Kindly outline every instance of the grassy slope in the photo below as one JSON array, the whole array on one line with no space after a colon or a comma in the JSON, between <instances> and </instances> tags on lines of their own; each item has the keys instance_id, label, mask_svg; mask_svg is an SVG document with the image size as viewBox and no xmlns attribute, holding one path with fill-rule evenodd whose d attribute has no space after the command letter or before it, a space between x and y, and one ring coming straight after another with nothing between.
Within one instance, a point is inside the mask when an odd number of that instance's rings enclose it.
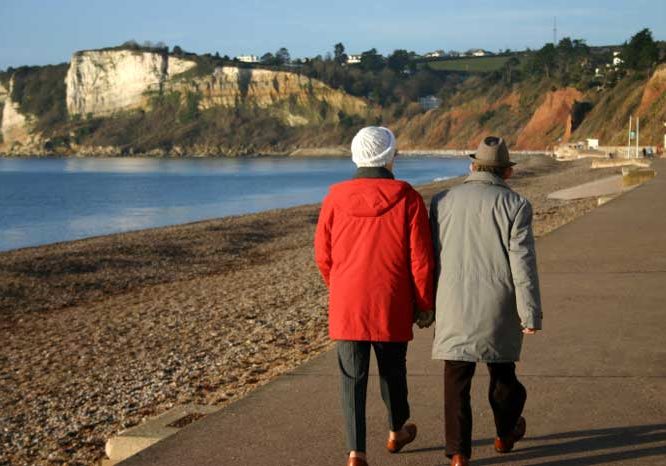
<instances>
[{"instance_id":1,"label":"grassy slope","mask_svg":"<svg viewBox=\"0 0 666 466\"><path fill-rule=\"evenodd\" d=\"M432 69L438 71L450 71L479 73L485 73L495 71L501 69L511 56L491 56L489 57L475 57L455 59L449 59L438 61L434 61L428 62L428 66Z\"/></svg>"},{"instance_id":2,"label":"grassy slope","mask_svg":"<svg viewBox=\"0 0 666 466\"><path fill-rule=\"evenodd\" d=\"M641 76L628 77L621 81L611 90L598 94L594 92L588 94L589 99L593 102L594 106L581 125L573 134L573 139L580 140L590 137L599 139L603 144L612 145L623 145L627 144L629 116L636 118L646 85L647 79ZM666 94L661 93L640 115L640 145L663 145L664 123L666 121Z\"/></svg>"}]
</instances>

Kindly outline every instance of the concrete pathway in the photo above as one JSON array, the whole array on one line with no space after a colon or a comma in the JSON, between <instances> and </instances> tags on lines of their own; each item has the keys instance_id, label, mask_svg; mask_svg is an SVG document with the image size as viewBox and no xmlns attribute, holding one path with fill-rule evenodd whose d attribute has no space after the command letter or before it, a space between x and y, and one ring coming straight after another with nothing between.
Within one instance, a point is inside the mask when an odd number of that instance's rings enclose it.
<instances>
[{"instance_id":1,"label":"concrete pathway","mask_svg":"<svg viewBox=\"0 0 666 466\"><path fill-rule=\"evenodd\" d=\"M526 412L529 433L512 454L500 456L492 451L493 423L486 397L488 379L486 369L479 365L473 385L474 427L474 465L529 465L552 466L595 465L666 465L666 161L657 160L653 167L659 172L657 178L537 241L545 313L544 332L527 339L518 373L529 391ZM345 461L335 356L331 351L258 390L246 398L198 422L122 463L127 466L162 465L345 465ZM448 465L443 448L442 363L430 361L431 329L419 332L408 353L413 420L419 424L419 438L399 455L389 455L383 447L388 430L375 375L370 382L368 411L370 465Z\"/></svg>"},{"instance_id":2,"label":"concrete pathway","mask_svg":"<svg viewBox=\"0 0 666 466\"><path fill-rule=\"evenodd\" d=\"M582 184L577 186L556 191L548 195L549 199L570 200L581 199L585 198L607 196L611 196L619 194L625 189L623 182L623 175L614 175L602 179Z\"/></svg>"}]
</instances>

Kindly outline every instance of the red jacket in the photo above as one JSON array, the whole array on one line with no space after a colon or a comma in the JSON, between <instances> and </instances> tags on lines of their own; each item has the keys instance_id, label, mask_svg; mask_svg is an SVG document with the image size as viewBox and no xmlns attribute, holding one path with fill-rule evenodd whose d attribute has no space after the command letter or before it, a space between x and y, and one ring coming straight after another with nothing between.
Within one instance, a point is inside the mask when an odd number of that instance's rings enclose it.
<instances>
[{"instance_id":1,"label":"red jacket","mask_svg":"<svg viewBox=\"0 0 666 466\"><path fill-rule=\"evenodd\" d=\"M412 327L415 308L422 311L434 309L433 283L434 265L433 249L426 207L420 195L407 182L382 178L360 178L333 185L321 208L315 239L315 259L330 292L329 303L329 329L331 339L338 340L404 342L413 339Z\"/></svg>"}]
</instances>

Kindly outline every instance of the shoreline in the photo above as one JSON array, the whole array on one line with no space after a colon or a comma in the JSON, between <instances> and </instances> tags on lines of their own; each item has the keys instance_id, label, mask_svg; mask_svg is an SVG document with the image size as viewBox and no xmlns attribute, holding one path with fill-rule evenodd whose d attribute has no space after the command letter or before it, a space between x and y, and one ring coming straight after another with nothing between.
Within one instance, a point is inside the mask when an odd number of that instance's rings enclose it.
<instances>
[{"instance_id":1,"label":"shoreline","mask_svg":"<svg viewBox=\"0 0 666 466\"><path fill-rule=\"evenodd\" d=\"M315 147L309 148L301 148L283 151L261 151L236 154L218 153L198 154L194 153L158 151L127 153L120 151L103 151L87 153L76 152L66 153L40 153L36 152L28 154L18 153L0 153L0 161L4 159L21 159L38 158L42 159L55 158L75 158L79 159L122 158L175 159L200 159L204 158L227 159L245 159L268 157L289 158L324 158L351 157L351 150L346 146L333 146L320 148ZM412 148L397 150L399 154L407 156L428 156L465 157L474 152L476 148L466 149L429 149ZM510 154L523 155L537 155L552 156L552 152L545 149L535 149L531 150L510 150Z\"/></svg>"},{"instance_id":2,"label":"shoreline","mask_svg":"<svg viewBox=\"0 0 666 466\"><path fill-rule=\"evenodd\" d=\"M0 353L0 463L44 465L59 460L73 464L89 464L102 456L105 439L177 404L190 402L224 406L329 348L326 308L327 294L312 258L312 238L320 204L283 209L8 251L0 253L0 338L5 342ZM595 208L597 200L563 201L546 199L550 192L617 173L615 168L592 170L588 161L557 162L548 157L524 157L509 185L530 199L534 207L535 235L540 237ZM461 181L457 178L416 187L427 200L434 194Z\"/></svg>"}]
</instances>

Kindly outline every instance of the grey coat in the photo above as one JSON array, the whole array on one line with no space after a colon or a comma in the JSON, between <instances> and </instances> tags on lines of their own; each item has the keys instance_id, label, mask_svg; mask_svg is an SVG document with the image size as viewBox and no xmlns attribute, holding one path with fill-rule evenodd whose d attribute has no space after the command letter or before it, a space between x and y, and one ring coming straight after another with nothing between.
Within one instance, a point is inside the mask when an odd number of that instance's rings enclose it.
<instances>
[{"instance_id":1,"label":"grey coat","mask_svg":"<svg viewBox=\"0 0 666 466\"><path fill-rule=\"evenodd\" d=\"M461 185L440 193L432 199L430 215L437 264L436 287L436 329L432 354L434 359L487 362L507 362L519 360L522 343L522 328L541 328L542 313L532 226L532 208L527 200L513 191L501 178L487 172L475 172Z\"/></svg>"}]
</instances>

